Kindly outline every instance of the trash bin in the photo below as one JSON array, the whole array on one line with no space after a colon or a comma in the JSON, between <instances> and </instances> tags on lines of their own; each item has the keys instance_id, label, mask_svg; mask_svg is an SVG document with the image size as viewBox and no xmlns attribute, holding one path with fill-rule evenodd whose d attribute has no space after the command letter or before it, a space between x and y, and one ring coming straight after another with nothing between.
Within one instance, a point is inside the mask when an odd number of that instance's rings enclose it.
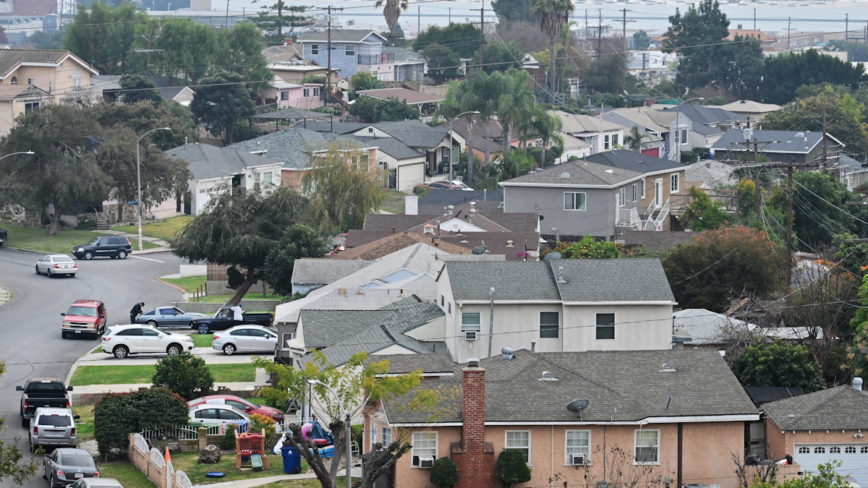
<instances>
[{"instance_id":1,"label":"trash bin","mask_svg":"<svg viewBox=\"0 0 868 488\"><path fill-rule=\"evenodd\" d=\"M301 470L301 454L291 446L285 446L281 448L281 453L283 461L284 474L298 474Z\"/></svg>"}]
</instances>

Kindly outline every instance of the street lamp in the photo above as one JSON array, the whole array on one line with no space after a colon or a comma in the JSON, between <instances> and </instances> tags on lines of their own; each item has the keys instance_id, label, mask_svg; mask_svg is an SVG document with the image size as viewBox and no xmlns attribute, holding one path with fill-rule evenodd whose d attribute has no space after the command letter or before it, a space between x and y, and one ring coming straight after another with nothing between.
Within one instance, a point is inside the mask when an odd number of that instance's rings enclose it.
<instances>
[{"instance_id":1,"label":"street lamp","mask_svg":"<svg viewBox=\"0 0 868 488\"><path fill-rule=\"evenodd\" d=\"M680 138L681 131L680 126L680 106L685 103L695 100L704 100L704 97L696 97L683 101L677 105L676 110L676 129L675 146L676 162L681 163L680 148L681 143Z\"/></svg>"},{"instance_id":2,"label":"street lamp","mask_svg":"<svg viewBox=\"0 0 868 488\"><path fill-rule=\"evenodd\" d=\"M142 138L143 138L152 132L159 130L166 130L171 131L171 129L167 127L156 128L147 132L137 139L137 184L138 192L137 190L138 222L138 250L143 251L142 236L142 194L141 187L140 164L140 151L139 144Z\"/></svg>"},{"instance_id":3,"label":"street lamp","mask_svg":"<svg viewBox=\"0 0 868 488\"><path fill-rule=\"evenodd\" d=\"M25 152L16 152L5 155L1 157L0 156L0 160L1 160L14 155L23 155L21 154L31 155L36 154L32 151L27 151Z\"/></svg>"},{"instance_id":4,"label":"street lamp","mask_svg":"<svg viewBox=\"0 0 868 488\"><path fill-rule=\"evenodd\" d=\"M351 488L352 478L351 472L352 462L352 450L351 441L352 437L350 421L350 416L345 410L342 400L334 390L326 384L316 379L308 379L307 382L310 385L319 385L324 387L335 396L335 397L338 402L341 414L345 419L345 424L346 462L346 466L345 470L346 476L346 488Z\"/></svg>"},{"instance_id":5,"label":"street lamp","mask_svg":"<svg viewBox=\"0 0 868 488\"><path fill-rule=\"evenodd\" d=\"M477 111L468 111L459 114L450 120L450 154L449 171L449 175L450 187L452 184L453 178L452 169L453 165L452 150L453 128L453 122L464 115L469 114L481 114ZM472 130L468 123L468 131L471 138L472 136ZM469 159L473 157L472 155L469 155ZM459 160L460 162L460 155Z\"/></svg>"}]
</instances>

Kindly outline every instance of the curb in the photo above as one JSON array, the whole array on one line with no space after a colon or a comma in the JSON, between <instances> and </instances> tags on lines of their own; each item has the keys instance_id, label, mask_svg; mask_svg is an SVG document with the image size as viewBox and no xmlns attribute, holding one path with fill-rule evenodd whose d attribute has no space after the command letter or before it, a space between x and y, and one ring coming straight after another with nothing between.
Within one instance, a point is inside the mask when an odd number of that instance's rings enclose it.
<instances>
[{"instance_id":1,"label":"curb","mask_svg":"<svg viewBox=\"0 0 868 488\"><path fill-rule=\"evenodd\" d=\"M161 250L145 250L141 251L135 250L129 254L132 256L150 254L170 253L173 251L169 249L165 249Z\"/></svg>"},{"instance_id":2,"label":"curb","mask_svg":"<svg viewBox=\"0 0 868 488\"><path fill-rule=\"evenodd\" d=\"M46 252L30 250L28 249L18 248L14 247L4 246L8 249L15 250L23 252L38 254L52 254ZM70 253L66 253L66 255L73 255Z\"/></svg>"},{"instance_id":3,"label":"curb","mask_svg":"<svg viewBox=\"0 0 868 488\"><path fill-rule=\"evenodd\" d=\"M179 291L184 295L188 293L186 290L176 285L166 282L159 278L156 280Z\"/></svg>"},{"instance_id":4,"label":"curb","mask_svg":"<svg viewBox=\"0 0 868 488\"><path fill-rule=\"evenodd\" d=\"M72 365L69 372L66 377L64 381L64 385L69 386L71 379L79 364L79 360L77 359ZM90 354L93 349L92 349L86 353Z\"/></svg>"}]
</instances>

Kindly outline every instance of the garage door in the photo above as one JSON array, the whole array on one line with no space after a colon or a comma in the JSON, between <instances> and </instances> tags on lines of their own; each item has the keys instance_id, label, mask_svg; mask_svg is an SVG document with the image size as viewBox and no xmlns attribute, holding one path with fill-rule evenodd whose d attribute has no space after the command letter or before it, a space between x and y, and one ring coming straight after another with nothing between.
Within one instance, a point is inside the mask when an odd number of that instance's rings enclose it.
<instances>
[{"instance_id":1,"label":"garage door","mask_svg":"<svg viewBox=\"0 0 868 488\"><path fill-rule=\"evenodd\" d=\"M796 444L795 449L794 462L800 465L805 472L809 471L814 474L818 473L818 465L835 461L841 461L843 465L836 471L844 477L852 477L861 487L868 487L868 445L864 444Z\"/></svg>"}]
</instances>

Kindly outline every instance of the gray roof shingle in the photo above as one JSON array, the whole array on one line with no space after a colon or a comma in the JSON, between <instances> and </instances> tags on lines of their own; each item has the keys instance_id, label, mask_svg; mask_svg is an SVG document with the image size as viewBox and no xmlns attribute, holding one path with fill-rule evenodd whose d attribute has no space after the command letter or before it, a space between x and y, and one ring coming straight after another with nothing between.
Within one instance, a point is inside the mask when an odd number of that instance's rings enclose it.
<instances>
[{"instance_id":1,"label":"gray roof shingle","mask_svg":"<svg viewBox=\"0 0 868 488\"><path fill-rule=\"evenodd\" d=\"M762 408L766 414L781 430L790 431L815 430L851 430L868 429L868 394L864 391L857 391L846 385L764 404Z\"/></svg>"},{"instance_id":2,"label":"gray roof shingle","mask_svg":"<svg viewBox=\"0 0 868 488\"><path fill-rule=\"evenodd\" d=\"M596 163L624 170L634 171L640 173L646 173L673 170L684 169L686 165L628 150L614 150L612 151L602 152L586 157L585 160Z\"/></svg>"},{"instance_id":3,"label":"gray roof shingle","mask_svg":"<svg viewBox=\"0 0 868 488\"><path fill-rule=\"evenodd\" d=\"M350 138L367 147L377 147L379 151L391 156L398 160L403 160L407 159L424 157L423 153L408 146L399 140L394 138L373 138L348 135L344 137Z\"/></svg>"},{"instance_id":4,"label":"gray roof shingle","mask_svg":"<svg viewBox=\"0 0 868 488\"><path fill-rule=\"evenodd\" d=\"M568 162L553 166L501 182L502 187L517 183L521 184L572 185L603 186L617 185L641 177L643 173L617 168L613 168L607 165L578 160Z\"/></svg>"},{"instance_id":5,"label":"gray roof shingle","mask_svg":"<svg viewBox=\"0 0 868 488\"><path fill-rule=\"evenodd\" d=\"M352 139L329 133L323 133L300 127L293 127L283 130L274 131L256 138L234 144L230 147L243 151L250 152L264 151L268 158L281 162L285 168L301 169L309 167L310 158L309 151L316 149L322 149L324 144L337 140L343 143L359 146L357 142Z\"/></svg>"},{"instance_id":6,"label":"gray roof shingle","mask_svg":"<svg viewBox=\"0 0 868 488\"><path fill-rule=\"evenodd\" d=\"M430 189L424 196L419 199L420 213L430 213L422 211L422 207L429 205L440 207L436 209L435 214L442 213L443 206L448 205L460 205L476 200L479 211L486 211L480 208L480 202L486 201L499 202L503 201L503 189L483 191L465 191L438 189Z\"/></svg>"},{"instance_id":7,"label":"gray roof shingle","mask_svg":"<svg viewBox=\"0 0 868 488\"><path fill-rule=\"evenodd\" d=\"M506 261L503 262L448 262L446 268L454 299L458 301L481 300L490 300L490 287L495 287L494 300L561 300L549 263L541 262Z\"/></svg>"},{"instance_id":8,"label":"gray roof shingle","mask_svg":"<svg viewBox=\"0 0 868 488\"><path fill-rule=\"evenodd\" d=\"M323 348L331 346L348 338L354 336L372 326L380 324L394 312L387 310L315 310L305 309L300 312L299 321L303 328L304 345L309 348Z\"/></svg>"},{"instance_id":9,"label":"gray roof shingle","mask_svg":"<svg viewBox=\"0 0 868 488\"><path fill-rule=\"evenodd\" d=\"M176 147L165 151L167 156L174 159L182 159L189 162L189 168L195 180L205 180L225 177L242 172L245 167L254 167L280 164L276 160L253 154L238 149L233 146L222 148L207 144L192 143Z\"/></svg>"},{"instance_id":10,"label":"gray roof shingle","mask_svg":"<svg viewBox=\"0 0 868 488\"><path fill-rule=\"evenodd\" d=\"M763 151L769 153L784 153L807 154L818 144L822 142L822 132L798 131L754 130L751 136L759 141L780 141L776 143L764 145ZM746 145L734 145L745 141L744 131L733 130L726 133L712 145L711 150L746 151ZM835 143L839 143L829 134L830 139ZM800 137L795 136L800 133Z\"/></svg>"},{"instance_id":11,"label":"gray roof shingle","mask_svg":"<svg viewBox=\"0 0 868 488\"><path fill-rule=\"evenodd\" d=\"M304 258L295 260L291 279L292 283L303 284L329 284L357 271L369 265L371 261L357 260L337 260L325 258L320 259L314 258Z\"/></svg>"}]
</instances>

